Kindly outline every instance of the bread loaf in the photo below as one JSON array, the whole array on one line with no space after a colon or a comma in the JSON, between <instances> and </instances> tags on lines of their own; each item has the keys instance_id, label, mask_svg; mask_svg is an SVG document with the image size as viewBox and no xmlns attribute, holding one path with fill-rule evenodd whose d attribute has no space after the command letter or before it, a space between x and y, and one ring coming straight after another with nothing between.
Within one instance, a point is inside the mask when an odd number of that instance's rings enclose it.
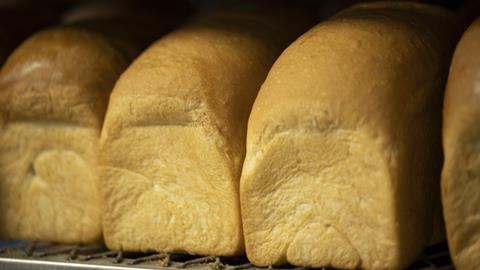
<instances>
[{"instance_id":1,"label":"bread loaf","mask_svg":"<svg viewBox=\"0 0 480 270\"><path fill-rule=\"evenodd\" d=\"M480 128L478 124L480 120L480 58L480 19L477 19L464 34L457 47L451 65L444 101L443 140L445 159L442 175L442 191L443 207L449 247L453 260L458 270L471 269L480 269L480 196L479 192L480 188Z\"/></svg>"},{"instance_id":2,"label":"bread loaf","mask_svg":"<svg viewBox=\"0 0 480 270\"><path fill-rule=\"evenodd\" d=\"M282 264L288 262L297 266L378 269L403 269L418 255L431 238L434 203L439 197L439 175L441 163L440 127L442 91L457 32L453 14L439 8L422 4L395 2L377 2L355 5L311 29L285 50L272 68L256 99L248 122L247 151L241 178L241 206L247 256L256 265Z\"/></svg>"},{"instance_id":3,"label":"bread loaf","mask_svg":"<svg viewBox=\"0 0 480 270\"><path fill-rule=\"evenodd\" d=\"M0 222L0 235L5 238L77 243L95 242L101 239L101 200L98 181L97 158L98 144L109 95L115 82L128 63L132 55L140 50L134 40L128 39L128 34L117 29L128 29L137 21L111 18L95 31L95 25L89 21L79 22L74 25L53 28L39 32L28 39L10 56L0 74L0 113L2 120L0 131ZM141 31L156 32L149 29L135 29ZM124 23L129 23L128 27L123 27Z\"/></svg>"},{"instance_id":4,"label":"bread loaf","mask_svg":"<svg viewBox=\"0 0 480 270\"><path fill-rule=\"evenodd\" d=\"M101 205L95 165L98 140L109 92L115 81L127 64L127 59L122 55L101 36L92 32L66 28L43 31L33 36L19 47L7 61L0 75L0 86L2 93L0 104L7 119L0 132L0 207L2 211L0 227L0 233L9 238L53 241L58 242L91 242L101 238Z\"/></svg>"},{"instance_id":5,"label":"bread loaf","mask_svg":"<svg viewBox=\"0 0 480 270\"><path fill-rule=\"evenodd\" d=\"M105 196L104 235L107 246L111 249L133 251L187 252L192 254L231 255L244 251L239 207L238 186L244 153L247 119L256 94L276 56L306 27L310 18L305 11L294 6L263 5L252 1L248 4L235 5L226 10L219 10L161 39L144 52L121 76L112 93L101 137L102 188Z\"/></svg>"}]
</instances>

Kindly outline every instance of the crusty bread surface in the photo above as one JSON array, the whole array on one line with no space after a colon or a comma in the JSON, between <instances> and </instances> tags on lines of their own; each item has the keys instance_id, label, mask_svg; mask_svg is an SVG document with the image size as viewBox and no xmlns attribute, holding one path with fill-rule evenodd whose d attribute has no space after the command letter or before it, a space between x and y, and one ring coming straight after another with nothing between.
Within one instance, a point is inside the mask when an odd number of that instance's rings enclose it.
<instances>
[{"instance_id":1,"label":"crusty bread surface","mask_svg":"<svg viewBox=\"0 0 480 270\"><path fill-rule=\"evenodd\" d=\"M402 269L414 260L430 240L433 224L434 203L439 199L439 174L441 163L440 131L442 91L456 37L455 15L439 8L416 3L378 2L355 5L311 29L285 50L272 68L256 99L248 122L247 151L242 173L240 190L242 217L247 256L254 264L264 266L289 262L294 265L309 267L333 267L345 269Z\"/></svg>"},{"instance_id":2,"label":"crusty bread surface","mask_svg":"<svg viewBox=\"0 0 480 270\"><path fill-rule=\"evenodd\" d=\"M186 252L192 254L217 255L230 255L242 253L244 249L239 206L238 186L244 154L247 119L255 97L270 67L283 48L306 28L309 17L306 12L293 6L289 8L272 5L262 7L253 2L246 6L236 6L232 9L217 11L159 40L141 55L119 79L111 96L101 140L101 161L103 168L102 186L105 198L104 235L108 248L133 251Z\"/></svg>"},{"instance_id":3,"label":"crusty bread surface","mask_svg":"<svg viewBox=\"0 0 480 270\"><path fill-rule=\"evenodd\" d=\"M443 117L443 141L445 161L442 173L442 194L443 208L447 232L447 238L452 258L458 270L475 269L480 269L480 262L479 257L480 249L480 130L478 125L480 118L480 19L477 19L464 34L456 48L452 62L445 95Z\"/></svg>"},{"instance_id":4,"label":"crusty bread surface","mask_svg":"<svg viewBox=\"0 0 480 270\"><path fill-rule=\"evenodd\" d=\"M2 213L0 220L0 234L11 239L23 239L62 242L92 242L101 239L101 207L96 167L96 151L109 93L118 77L127 64L126 59L101 36L91 32L70 28L56 28L37 33L20 46L8 59L0 74L0 105L3 122L0 131L0 206Z\"/></svg>"}]
</instances>

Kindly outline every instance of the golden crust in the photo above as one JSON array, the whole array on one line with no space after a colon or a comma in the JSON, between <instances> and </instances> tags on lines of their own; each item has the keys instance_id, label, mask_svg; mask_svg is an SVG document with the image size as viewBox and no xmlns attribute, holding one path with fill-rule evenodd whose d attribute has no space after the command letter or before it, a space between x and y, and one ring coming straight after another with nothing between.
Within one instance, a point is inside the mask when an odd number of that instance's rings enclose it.
<instances>
[{"instance_id":1,"label":"golden crust","mask_svg":"<svg viewBox=\"0 0 480 270\"><path fill-rule=\"evenodd\" d=\"M480 253L480 233L478 229L480 225L480 197L478 191L480 187L480 150L478 146L480 139L480 129L477 124L480 119L480 60L478 56L480 52L480 21L478 18L467 30L458 44L451 65L445 96L443 116L443 141L445 161L442 173L442 192L443 208L447 232L447 237L452 258L458 269L476 269L480 268L478 257Z\"/></svg>"},{"instance_id":2,"label":"golden crust","mask_svg":"<svg viewBox=\"0 0 480 270\"><path fill-rule=\"evenodd\" d=\"M2 93L0 100L2 110L7 116L8 122L23 119L33 120L38 119L51 121L66 122L101 129L109 95L116 79L127 65L127 59L101 36L92 32L79 29L65 27L50 29L37 33L26 41L10 56L1 72L0 79L0 86Z\"/></svg>"},{"instance_id":3,"label":"golden crust","mask_svg":"<svg viewBox=\"0 0 480 270\"><path fill-rule=\"evenodd\" d=\"M436 200L441 153L439 132L440 124L441 92L456 34L453 15L443 9L412 3L380 2L353 6L307 32L283 52L272 68L255 101L248 124L246 160L243 167L240 192L247 256L256 265L281 264L287 262L297 265L315 267L331 266L340 268L399 269L407 266L421 251L428 242L432 229L432 214Z\"/></svg>"},{"instance_id":4,"label":"golden crust","mask_svg":"<svg viewBox=\"0 0 480 270\"><path fill-rule=\"evenodd\" d=\"M180 251L194 254L217 255L231 255L243 252L243 242L238 197L238 184L244 152L246 125L251 106L258 90L275 58L294 36L305 27L309 18L306 13L289 10L262 9L258 11L240 8L234 12L217 12L169 35L155 43L138 58L120 78L112 94L101 139L102 155L105 177L103 185L106 198L104 223L105 241L110 248L128 250Z\"/></svg>"}]
</instances>

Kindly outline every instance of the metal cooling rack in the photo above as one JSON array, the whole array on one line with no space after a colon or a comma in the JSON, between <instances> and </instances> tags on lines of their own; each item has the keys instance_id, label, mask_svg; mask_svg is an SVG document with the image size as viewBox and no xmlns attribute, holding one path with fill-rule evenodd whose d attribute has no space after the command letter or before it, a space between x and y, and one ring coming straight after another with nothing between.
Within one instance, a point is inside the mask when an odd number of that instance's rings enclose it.
<instances>
[{"instance_id":1,"label":"metal cooling rack","mask_svg":"<svg viewBox=\"0 0 480 270\"><path fill-rule=\"evenodd\" d=\"M185 269L198 270L202 269L209 270L252 270L256 269L263 270L302 270L306 268L289 266L261 268L251 265L245 257L222 257L210 256L202 257L179 254L157 253L131 253L108 250L104 245L73 246L53 244L54 243L16 241L0 242L0 269L18 270L45 269L57 270L86 269L119 270L144 269ZM454 268L451 262L446 242L428 247L420 258L408 269L437 270L450 270Z\"/></svg>"}]
</instances>

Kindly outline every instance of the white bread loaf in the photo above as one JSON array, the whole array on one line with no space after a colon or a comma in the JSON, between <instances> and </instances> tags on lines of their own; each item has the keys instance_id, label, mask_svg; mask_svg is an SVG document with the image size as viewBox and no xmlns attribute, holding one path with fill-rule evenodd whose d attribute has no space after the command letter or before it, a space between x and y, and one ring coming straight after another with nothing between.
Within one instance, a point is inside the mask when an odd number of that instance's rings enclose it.
<instances>
[{"instance_id":1,"label":"white bread loaf","mask_svg":"<svg viewBox=\"0 0 480 270\"><path fill-rule=\"evenodd\" d=\"M5 238L53 241L58 242L91 242L101 239L101 205L99 188L95 166L98 141L109 94L116 80L127 64L127 59L101 36L92 32L69 28L56 28L37 33L21 45L8 59L0 74L0 106L5 120L0 132L0 208L2 212L0 219L0 234Z\"/></svg>"},{"instance_id":2,"label":"white bread loaf","mask_svg":"<svg viewBox=\"0 0 480 270\"><path fill-rule=\"evenodd\" d=\"M293 38L306 28L310 18L304 11L293 6L263 6L252 1L248 6L235 6L228 10L218 11L161 39L144 52L122 75L112 92L101 139L101 162L104 167L102 186L105 198L104 235L107 246L112 249L135 251L155 250L165 252L185 252L193 254L231 255L240 253L244 250L239 206L238 187L244 154L247 119L256 94L274 60Z\"/></svg>"},{"instance_id":3,"label":"white bread loaf","mask_svg":"<svg viewBox=\"0 0 480 270\"><path fill-rule=\"evenodd\" d=\"M421 4L392 2L378 2L353 6L312 29L287 48L273 66L257 97L248 122L247 151L242 173L240 196L247 257L256 265L282 264L288 262L297 266L378 269L400 269L405 267L420 253L431 237L434 203L439 197L439 175L441 163L440 127L442 90L455 40L454 18L452 14L439 8Z\"/></svg>"},{"instance_id":4,"label":"white bread loaf","mask_svg":"<svg viewBox=\"0 0 480 270\"><path fill-rule=\"evenodd\" d=\"M480 269L480 147L480 129L478 125L480 118L480 19L477 19L464 34L457 47L451 65L444 101L443 140L445 159L442 175L442 191L443 207L449 247L453 260L458 270Z\"/></svg>"},{"instance_id":5,"label":"white bread loaf","mask_svg":"<svg viewBox=\"0 0 480 270\"><path fill-rule=\"evenodd\" d=\"M115 82L126 67L132 55L138 54L141 48L136 37L146 32L142 37L157 38L158 29L164 30L161 23L145 28L134 28L139 25L146 26L142 21L127 18L92 18L88 21L77 22L73 25L54 28L37 33L24 42L8 59L0 74L0 115L2 119L0 130L0 226L0 234L3 238L37 240L72 243L82 243L98 241L102 239L101 222L101 200L98 179L97 161L98 143L109 96Z\"/></svg>"}]
</instances>

